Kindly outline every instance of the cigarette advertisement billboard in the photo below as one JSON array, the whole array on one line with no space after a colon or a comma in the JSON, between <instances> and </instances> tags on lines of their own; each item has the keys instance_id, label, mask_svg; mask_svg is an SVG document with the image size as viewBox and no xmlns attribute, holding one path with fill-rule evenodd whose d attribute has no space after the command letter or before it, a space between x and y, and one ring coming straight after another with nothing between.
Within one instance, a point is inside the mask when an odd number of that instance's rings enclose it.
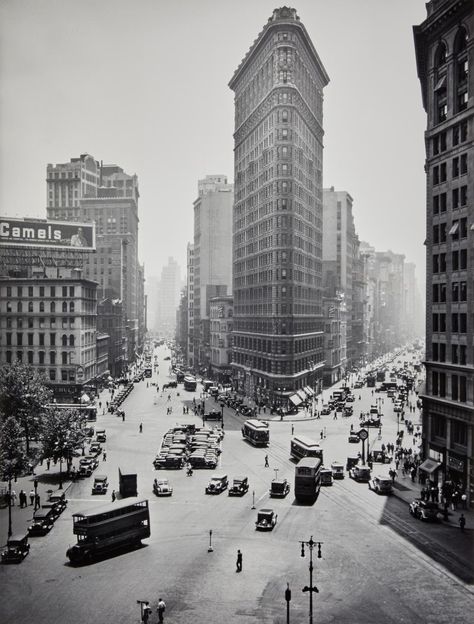
<instances>
[{"instance_id":1,"label":"cigarette advertisement billboard","mask_svg":"<svg viewBox=\"0 0 474 624\"><path fill-rule=\"evenodd\" d=\"M95 224L91 223L64 222L60 221L31 219L32 218L19 219L4 217L0 217L0 245L28 247L36 247L79 250L90 251L95 249Z\"/></svg>"}]
</instances>

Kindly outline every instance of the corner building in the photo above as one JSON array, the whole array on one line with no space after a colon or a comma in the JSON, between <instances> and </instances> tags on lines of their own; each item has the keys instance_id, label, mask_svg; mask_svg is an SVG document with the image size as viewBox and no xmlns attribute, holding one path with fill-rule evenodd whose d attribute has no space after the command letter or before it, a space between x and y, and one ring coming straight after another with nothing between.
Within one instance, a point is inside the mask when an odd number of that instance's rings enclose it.
<instances>
[{"instance_id":1,"label":"corner building","mask_svg":"<svg viewBox=\"0 0 474 624\"><path fill-rule=\"evenodd\" d=\"M235 120L234 147L235 167L233 223L233 292L234 298L233 361L234 379L239 390L256 399L284 406L295 390L310 386L319 389L324 361L322 306L322 219L323 89L330 81L305 28L294 9L284 7L275 10L234 74L228 86L235 92Z\"/></svg>"},{"instance_id":2,"label":"corner building","mask_svg":"<svg viewBox=\"0 0 474 624\"><path fill-rule=\"evenodd\" d=\"M450 490L454 487L466 492L471 508L474 503L474 348L473 344L474 326L474 5L471 0L433 0L427 3L427 19L420 25L414 27L416 58L424 108L427 115L427 127L425 133L427 189L426 214L426 251L427 255L426 294L426 389L421 395L423 403L423 448L426 459L431 459L429 471L432 479Z\"/></svg>"}]
</instances>

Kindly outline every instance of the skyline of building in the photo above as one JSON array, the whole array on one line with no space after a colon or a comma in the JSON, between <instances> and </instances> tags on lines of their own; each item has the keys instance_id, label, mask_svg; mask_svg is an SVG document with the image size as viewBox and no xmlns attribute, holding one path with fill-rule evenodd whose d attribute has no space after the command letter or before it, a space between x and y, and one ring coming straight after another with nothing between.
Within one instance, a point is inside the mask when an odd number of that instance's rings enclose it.
<instances>
[{"instance_id":1,"label":"skyline of building","mask_svg":"<svg viewBox=\"0 0 474 624\"><path fill-rule=\"evenodd\" d=\"M233 366L239 389L252 397L267 397L276 404L287 405L290 397L297 389L320 384L324 359L322 304L322 214L323 90L329 78L305 28L294 9L284 8L275 9L235 72L229 84L235 95L235 130L234 137L235 173L234 177L235 191L233 245L233 289L234 305Z\"/></svg>"}]
</instances>

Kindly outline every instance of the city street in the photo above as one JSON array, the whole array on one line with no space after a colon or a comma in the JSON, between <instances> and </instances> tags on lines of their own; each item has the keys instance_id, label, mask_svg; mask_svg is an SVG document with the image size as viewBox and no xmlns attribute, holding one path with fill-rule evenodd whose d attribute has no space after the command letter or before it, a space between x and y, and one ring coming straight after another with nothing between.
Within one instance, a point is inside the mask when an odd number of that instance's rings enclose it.
<instances>
[{"instance_id":1,"label":"city street","mask_svg":"<svg viewBox=\"0 0 474 624\"><path fill-rule=\"evenodd\" d=\"M210 622L281 623L286 621L285 590L288 582L292 591L291 622L308 622L309 595L300 590L309 583L309 550L302 559L300 541L322 541L322 559L314 552L314 604L315 622L366 623L424 622L434 624L449 622L470 623L474 601L473 584L472 527L463 534L454 524L427 525L409 516L407 503L397 496L383 497L347 477L322 491L313 506L297 504L293 497L294 464L288 459L291 430L319 440L321 431L327 431L322 444L325 465L357 452L360 446L346 441L352 423L357 431L360 410L367 411L374 400L368 387L355 391L354 417L333 419L333 415L315 419L271 420L270 447L257 449L242 440L240 428L244 418L226 409L223 450L217 470L196 470L191 478L184 471L154 470L152 462L165 430L179 422L202 422L192 414L182 416L183 400L189 405L194 395L199 399L201 385L195 394L183 391L182 386L161 394L145 380L139 383L122 406L126 413L125 421L111 413L99 416L97 423L107 429L107 462L101 461L97 473L107 473L110 484L107 503L112 489L118 490L118 466L138 473L139 496L150 500L151 536L143 547L80 567L69 566L65 549L74 542L71 514L104 504L104 498L90 495L93 477L73 483L68 491L69 506L46 537L30 538L31 552L20 566L0 566L1 582L10 597L0 605L0 620L6 624L110 622L137 623L140 619L138 600L149 600L155 611L150 622L156 622L156 604L161 596L167 603L165 622L202 624ZM212 498L203 492L210 477L220 473L249 476L250 490L243 498L229 498L226 492ZM255 532L256 511L264 506L274 509L279 519L271 533ZM395 441L397 425L391 402L385 397L382 440ZM292 489L286 499L268 499L269 482L276 476L289 478ZM156 498L152 492L153 478L167 476L175 490L171 498ZM168 378L169 361L164 361L165 347L159 349L160 372L148 381L163 384ZM237 549L243 552L243 571L237 575L235 566ZM411 479L399 477L400 486L409 490ZM374 472L388 472L388 465L374 464ZM378 430L370 429L370 439L377 437ZM264 467L265 454L269 454L269 468ZM207 551L212 529L212 552ZM1 510L3 531L6 510ZM256 510L252 509L254 491ZM174 411L166 416L169 405Z\"/></svg>"}]
</instances>

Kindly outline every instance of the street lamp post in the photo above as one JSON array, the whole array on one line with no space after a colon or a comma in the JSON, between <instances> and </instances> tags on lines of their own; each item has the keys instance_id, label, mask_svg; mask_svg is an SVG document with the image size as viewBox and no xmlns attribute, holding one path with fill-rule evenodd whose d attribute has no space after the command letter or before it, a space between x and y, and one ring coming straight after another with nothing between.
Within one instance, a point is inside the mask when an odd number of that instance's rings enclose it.
<instances>
[{"instance_id":1,"label":"street lamp post","mask_svg":"<svg viewBox=\"0 0 474 624\"><path fill-rule=\"evenodd\" d=\"M321 551L322 542L317 542L313 541L313 537L311 536L309 542L301 541L301 557L305 557L305 546L309 547L310 555L310 562L309 566L310 580L309 586L305 586L302 590L302 592L309 592L309 623L313 624L313 593L320 593L317 587L313 585L313 550L316 545L318 549L317 556L319 559L322 556Z\"/></svg>"}]
</instances>

